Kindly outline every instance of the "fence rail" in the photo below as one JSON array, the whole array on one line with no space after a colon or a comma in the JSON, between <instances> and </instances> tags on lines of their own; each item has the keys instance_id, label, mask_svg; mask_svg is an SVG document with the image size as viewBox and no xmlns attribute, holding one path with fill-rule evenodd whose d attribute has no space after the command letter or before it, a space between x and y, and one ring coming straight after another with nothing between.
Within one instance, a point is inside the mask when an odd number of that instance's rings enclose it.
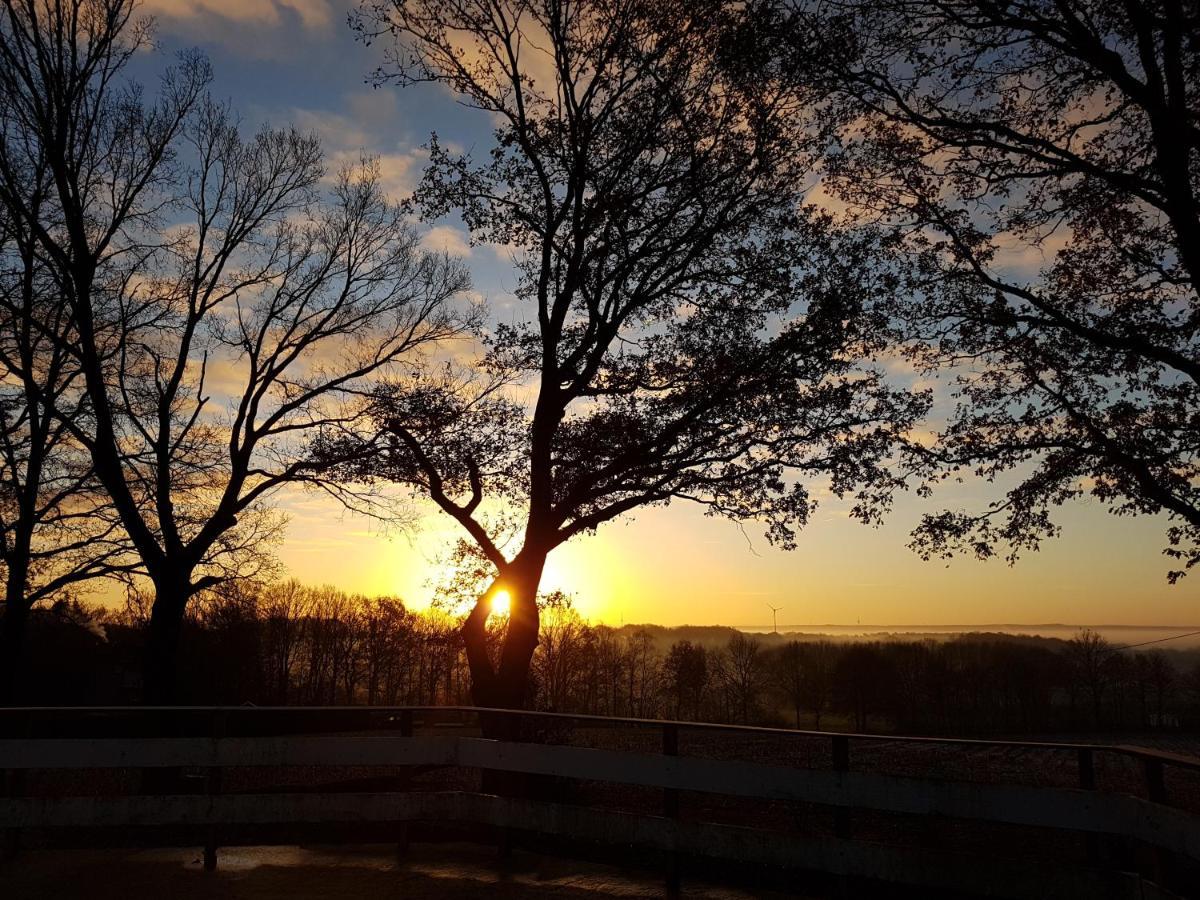
<instances>
[{"instance_id":1,"label":"fence rail","mask_svg":"<svg viewBox=\"0 0 1200 900\"><path fill-rule=\"evenodd\" d=\"M919 745L1007 748L1070 752L1087 751L1113 754L1144 762L1155 762L1200 773L1200 758L1149 748L1122 744L1009 740L823 731L719 723L590 715L547 711L496 709L466 706L335 706L324 707L268 706L181 706L173 707L0 707L0 734L16 725L28 728L31 737L38 727L52 722L117 721L121 719L143 721L165 715L204 723L219 717L229 726L238 719L279 720L323 718L336 727L408 717L418 714L440 717L455 714L473 719L486 714L529 720L544 720L599 727L628 727L653 729L676 728L690 731L852 741L866 743L897 742Z\"/></svg>"},{"instance_id":2,"label":"fence rail","mask_svg":"<svg viewBox=\"0 0 1200 900\"><path fill-rule=\"evenodd\" d=\"M173 825L209 828L208 855L214 864L220 826L256 824L453 821L730 861L777 866L1002 897L1163 896L1166 882L1181 890L1179 870L1200 871L1200 817L1167 804L1163 772L1168 766L1200 771L1198 760L1137 748L1064 743L971 741L802 732L690 723L485 710L407 707L361 710L206 708L0 711L0 768L11 773L32 770L198 768L209 774L208 793L196 796L18 796L0 798L0 827L8 830ZM645 815L475 792L220 793L220 772L228 768L299 767L449 767L661 789L664 815ZM895 847L850 838L849 821L854 811L944 817L957 820L1060 830L1141 843L1155 854L1149 877L1090 866L956 854L925 847ZM849 742L883 740L1032 749L1074 753L1082 770L1079 789L961 782L854 771L848 765ZM446 734L412 734L416 717L505 717L514 721L552 718L590 726L661 729L662 754ZM837 811L834 838L679 819L679 792L821 805ZM816 738L831 741L834 766L826 770L679 755L678 733L681 729ZM1096 790L1083 771L1100 751L1133 758L1144 766L1147 798ZM383 721L388 733L237 735L238 729L312 727L349 732ZM168 721L181 737L87 736L89 732L145 732Z\"/></svg>"}]
</instances>

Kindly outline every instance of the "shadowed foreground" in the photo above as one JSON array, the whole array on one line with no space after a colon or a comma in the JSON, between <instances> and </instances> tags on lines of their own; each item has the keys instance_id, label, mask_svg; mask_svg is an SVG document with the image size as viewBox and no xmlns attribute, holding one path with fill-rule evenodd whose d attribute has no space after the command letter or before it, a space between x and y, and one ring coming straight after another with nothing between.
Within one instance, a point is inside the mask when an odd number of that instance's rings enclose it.
<instances>
[{"instance_id":1,"label":"shadowed foreground","mask_svg":"<svg viewBox=\"0 0 1200 900\"><path fill-rule=\"evenodd\" d=\"M171 897L180 900L299 898L476 898L485 892L492 898L544 897L581 900L596 897L656 897L665 895L661 876L584 862L540 857L518 852L505 864L498 863L495 850L462 844L416 846L408 857L398 863L390 846L320 848L290 846L223 848L219 869L204 873L199 849L31 851L0 867L0 894L8 898L56 897L95 900L125 900L129 897ZM686 896L731 900L767 895L722 888L713 888L688 881Z\"/></svg>"},{"instance_id":2,"label":"shadowed foreground","mask_svg":"<svg viewBox=\"0 0 1200 900\"><path fill-rule=\"evenodd\" d=\"M1011 898L1147 900L1196 881L1200 836L1194 790L1200 764L1194 757L1123 746L949 740L827 733L463 708L144 708L13 710L0 716L0 770L10 770L0 806L0 826L9 849L102 846L204 846L206 866L224 868L225 849L240 846L318 846L465 840L596 860L619 870L642 867L629 889L577 883L575 876L602 877L604 870L527 861L499 878L494 853L417 853L396 870L388 852L371 866L349 890L399 896L418 894L453 896L499 890L504 895L658 894L658 878L675 874L714 882L826 891L843 879L924 899L931 891ZM40 864L50 882L13 884L24 894L62 896L57 884L102 884L113 885L113 878L36 861L26 876L17 857L11 877L36 878ZM120 866L169 859L179 877L180 856L125 856L115 869L121 883L131 876ZM316 897L333 879L300 871L301 894ZM513 740L484 738L483 728L500 717ZM482 859L483 874L467 875L461 864ZM432 859L450 870L438 875L421 867ZM165 878L172 896L196 896ZM148 886L120 884L121 897ZM294 865L327 868L329 858ZM278 865L269 856L250 870ZM397 881L415 880L397 895Z\"/></svg>"}]
</instances>

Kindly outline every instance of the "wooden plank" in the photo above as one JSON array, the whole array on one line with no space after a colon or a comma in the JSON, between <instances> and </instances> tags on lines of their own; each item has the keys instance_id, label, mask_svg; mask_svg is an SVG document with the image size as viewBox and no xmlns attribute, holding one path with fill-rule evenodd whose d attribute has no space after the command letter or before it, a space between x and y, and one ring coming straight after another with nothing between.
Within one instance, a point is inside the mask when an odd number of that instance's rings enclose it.
<instances>
[{"instance_id":1,"label":"wooden plank","mask_svg":"<svg viewBox=\"0 0 1200 900\"><path fill-rule=\"evenodd\" d=\"M0 822L23 828L46 827L192 826L253 824L386 822L403 820L426 814L440 819L453 817L459 802L453 794L366 793L335 793L299 794L247 794L107 797L15 798L0 802Z\"/></svg>"},{"instance_id":2,"label":"wooden plank","mask_svg":"<svg viewBox=\"0 0 1200 900\"><path fill-rule=\"evenodd\" d=\"M0 768L23 769L100 768L318 766L348 765L371 766L410 765L454 765L457 757L459 738L439 736L406 737L386 736L275 736L246 738L160 738L0 740Z\"/></svg>"},{"instance_id":3,"label":"wooden plank","mask_svg":"<svg viewBox=\"0 0 1200 900\"><path fill-rule=\"evenodd\" d=\"M21 798L0 803L0 821L24 827L89 826L220 825L294 823L351 823L413 821L450 821L483 824L581 840L691 855L745 864L811 871L940 889L969 890L981 896L1001 898L1106 898L1128 900L1145 896L1136 876L1059 864L979 857L924 848L896 848L872 843L809 837L735 826L680 822L662 818L486 795L458 793L241 795L104 798Z\"/></svg>"}]
</instances>

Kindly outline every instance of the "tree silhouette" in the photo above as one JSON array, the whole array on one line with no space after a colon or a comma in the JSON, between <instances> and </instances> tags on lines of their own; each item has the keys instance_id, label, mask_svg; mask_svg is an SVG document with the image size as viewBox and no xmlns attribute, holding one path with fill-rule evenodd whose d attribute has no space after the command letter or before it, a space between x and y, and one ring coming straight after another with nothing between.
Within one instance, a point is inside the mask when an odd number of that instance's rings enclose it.
<instances>
[{"instance_id":1,"label":"tree silhouette","mask_svg":"<svg viewBox=\"0 0 1200 900\"><path fill-rule=\"evenodd\" d=\"M33 606L93 578L126 574L134 567L130 550L106 495L94 479L89 457L64 424L64 418L79 422L87 420L88 408L78 365L66 347L72 332L69 313L59 301L56 282L38 255L36 237L26 223L0 212L0 568L4 575L3 616L0 620L0 703L20 696L27 621ZM50 184L46 171L31 169L25 172L31 203L43 204ZM0 128L4 128L4 112L0 109Z\"/></svg>"},{"instance_id":2,"label":"tree silhouette","mask_svg":"<svg viewBox=\"0 0 1200 900\"><path fill-rule=\"evenodd\" d=\"M677 719L699 719L702 715L702 702L710 677L707 652L705 648L682 639L671 646L664 660L664 675L669 689L672 706L672 716Z\"/></svg>"},{"instance_id":3,"label":"tree silhouette","mask_svg":"<svg viewBox=\"0 0 1200 900\"><path fill-rule=\"evenodd\" d=\"M1116 667L1121 659L1110 643L1097 633L1089 629L1083 629L1066 644L1066 658L1071 670L1073 688L1082 689L1091 705L1092 722L1095 727L1100 727L1103 720L1103 700L1114 679Z\"/></svg>"},{"instance_id":4,"label":"tree silhouette","mask_svg":"<svg viewBox=\"0 0 1200 900\"><path fill-rule=\"evenodd\" d=\"M379 394L374 410L376 456L352 477L384 477L411 485L464 527L491 565L495 581L477 602L464 630L477 704L519 706L538 635L537 590L548 553L562 543L636 509L682 499L736 521L762 520L771 541L790 547L814 503L800 476L827 476L835 493L856 495L855 515L876 517L899 482L884 463L924 407L924 398L895 391L856 362L881 348L887 329L861 314L869 296L890 287L868 273L869 237L835 233L827 217L800 202L829 129L821 86L802 77L824 46L783 45L784 21L758 5L735 7L720 2L450 2L365 3L355 21L364 38L393 42L378 82L439 82L496 121L495 147L484 161L456 155L435 139L418 198L427 217L458 211L477 239L510 248L519 274L520 318L494 327L479 380L466 386L451 378ZM511 615L498 665L485 646L490 595L503 588L512 596ZM516 520L514 549L505 549L486 501L503 506Z\"/></svg>"},{"instance_id":5,"label":"tree silhouette","mask_svg":"<svg viewBox=\"0 0 1200 900\"><path fill-rule=\"evenodd\" d=\"M134 16L132 0L25 0L7 4L0 32L0 105L6 113L4 141L0 146L0 200L8 216L33 232L73 321L69 349L82 374L90 416L79 422L58 409L59 419L85 448L154 587L145 678L147 699L172 699L177 646L188 600L196 593L233 575L252 575L279 524L262 502L284 484L320 483L322 466L305 456L308 434L343 419L371 376L416 361L415 350L458 333L461 323L446 304L466 283L461 266L421 252L399 209L382 194L377 168L368 160L337 173L327 191L317 141L294 130L268 130L243 138L227 111L204 97L211 70L204 59L189 54L165 74L152 104L124 75L131 56L148 48L148 25ZM35 166L50 172L52 189L44 204L34 205L23 174Z\"/></svg>"},{"instance_id":6,"label":"tree silhouette","mask_svg":"<svg viewBox=\"0 0 1200 900\"><path fill-rule=\"evenodd\" d=\"M766 682L766 661L758 640L738 632L728 640L722 655L722 672L730 709L741 724L749 724L756 715L760 694Z\"/></svg>"},{"instance_id":7,"label":"tree silhouette","mask_svg":"<svg viewBox=\"0 0 1200 900\"><path fill-rule=\"evenodd\" d=\"M920 344L914 357L928 367L956 366L959 404L930 458L952 474L971 470L989 479L1014 470L1019 483L984 511L931 515L917 533L915 544L926 556L965 547L982 557L1006 546L1013 556L1057 531L1050 515L1056 505L1089 494L1122 515L1163 513L1170 520L1167 553L1183 562L1172 581L1200 559L1200 419L1200 207L1197 203L1200 101L1198 19L1188 5L1144 0L1076 0L857 2L837 2L830 25L855 34L858 53L839 60L838 73L861 115L836 160L839 192L857 208L890 220L917 261L905 313Z\"/></svg>"},{"instance_id":8,"label":"tree silhouette","mask_svg":"<svg viewBox=\"0 0 1200 900\"><path fill-rule=\"evenodd\" d=\"M792 708L795 718L795 728L801 728L801 715L803 707L810 699L808 663L804 645L797 641L791 640L773 654L770 667L772 678L779 692Z\"/></svg>"}]
</instances>

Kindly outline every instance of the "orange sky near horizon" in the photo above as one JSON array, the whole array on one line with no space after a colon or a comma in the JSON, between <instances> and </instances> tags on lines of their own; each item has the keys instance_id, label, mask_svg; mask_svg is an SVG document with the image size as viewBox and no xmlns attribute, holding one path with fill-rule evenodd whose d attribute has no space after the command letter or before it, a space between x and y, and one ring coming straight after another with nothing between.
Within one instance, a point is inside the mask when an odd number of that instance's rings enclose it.
<instances>
[{"instance_id":1,"label":"orange sky near horizon","mask_svg":"<svg viewBox=\"0 0 1200 900\"><path fill-rule=\"evenodd\" d=\"M826 501L791 552L774 549L754 530L704 516L698 508L683 503L642 511L556 549L550 558L542 588L568 591L582 615L594 622L761 626L771 622L770 606L780 607L779 626L994 624L1190 624L1200 619L1194 575L1173 586L1166 584L1167 559L1162 556L1162 522L1149 519L1114 518L1086 503L1063 510L1064 535L1009 567L1003 560L922 561L905 546L908 532L923 508L936 508L936 501L902 502L883 528L868 528L846 518L836 501ZM388 530L310 493L281 504L291 520L279 557L294 578L371 595L394 594L417 608L427 606L436 582L445 574L444 556L458 536L457 525L430 509L409 530Z\"/></svg>"}]
</instances>

